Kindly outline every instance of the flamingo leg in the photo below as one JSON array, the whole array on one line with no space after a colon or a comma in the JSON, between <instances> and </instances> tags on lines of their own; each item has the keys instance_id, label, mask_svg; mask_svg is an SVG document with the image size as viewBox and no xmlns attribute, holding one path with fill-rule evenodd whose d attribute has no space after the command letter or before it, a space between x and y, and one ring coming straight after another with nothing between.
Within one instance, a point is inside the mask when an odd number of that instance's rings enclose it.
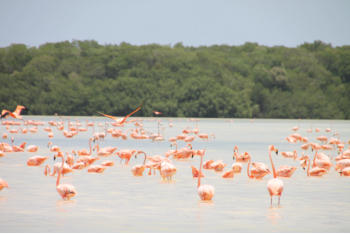
<instances>
[{"instance_id":1,"label":"flamingo leg","mask_svg":"<svg viewBox=\"0 0 350 234\"><path fill-rule=\"evenodd\" d=\"M280 206L280 196L278 196L278 206Z\"/></svg>"},{"instance_id":2,"label":"flamingo leg","mask_svg":"<svg viewBox=\"0 0 350 234\"><path fill-rule=\"evenodd\" d=\"M272 196L270 196L271 200L270 198L270 205L272 208Z\"/></svg>"}]
</instances>

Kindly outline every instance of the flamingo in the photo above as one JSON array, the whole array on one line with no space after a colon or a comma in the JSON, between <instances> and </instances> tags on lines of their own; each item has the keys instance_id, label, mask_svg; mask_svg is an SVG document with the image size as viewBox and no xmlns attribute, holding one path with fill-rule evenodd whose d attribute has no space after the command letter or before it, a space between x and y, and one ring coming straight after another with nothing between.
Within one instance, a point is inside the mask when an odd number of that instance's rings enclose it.
<instances>
[{"instance_id":1,"label":"flamingo","mask_svg":"<svg viewBox=\"0 0 350 234\"><path fill-rule=\"evenodd\" d=\"M90 138L89 141L89 153L86 149L78 150L77 152L78 156L90 156L92 152L91 142L93 139L94 138Z\"/></svg>"},{"instance_id":2,"label":"flamingo","mask_svg":"<svg viewBox=\"0 0 350 234\"><path fill-rule=\"evenodd\" d=\"M311 163L309 158L307 158L308 162L307 176L315 176L319 177L324 175L327 174L328 171L326 169L318 167L313 167L310 171L310 165Z\"/></svg>"},{"instance_id":3,"label":"flamingo","mask_svg":"<svg viewBox=\"0 0 350 234\"><path fill-rule=\"evenodd\" d=\"M315 156L314 162L313 163L313 167L316 166L320 167L321 168L325 168L323 169L329 170L331 168L332 164L329 157L323 153L321 152L322 153L317 153Z\"/></svg>"},{"instance_id":4,"label":"flamingo","mask_svg":"<svg viewBox=\"0 0 350 234\"><path fill-rule=\"evenodd\" d=\"M295 161L297 158L297 151L295 150L292 152L281 152L281 155L286 158L293 158Z\"/></svg>"},{"instance_id":5,"label":"flamingo","mask_svg":"<svg viewBox=\"0 0 350 234\"><path fill-rule=\"evenodd\" d=\"M208 160L206 161L205 161L203 165L203 169L213 169L213 167L211 166L213 162L214 164L214 160Z\"/></svg>"},{"instance_id":6,"label":"flamingo","mask_svg":"<svg viewBox=\"0 0 350 234\"><path fill-rule=\"evenodd\" d=\"M244 152L244 154L238 155L238 148L237 146L237 151L234 150L234 156L232 157L236 157L236 162L240 162L245 163L249 161L251 157L249 153L248 152Z\"/></svg>"},{"instance_id":7,"label":"flamingo","mask_svg":"<svg viewBox=\"0 0 350 234\"><path fill-rule=\"evenodd\" d=\"M138 152L135 150L123 149L125 150L121 150L118 152L115 153L120 157L121 161L124 159L125 161L125 165L128 165L128 163L133 155L134 155L134 153Z\"/></svg>"},{"instance_id":8,"label":"flamingo","mask_svg":"<svg viewBox=\"0 0 350 234\"><path fill-rule=\"evenodd\" d=\"M63 154L58 154L57 157L62 157L62 163L60 169L58 170L58 174L56 182L56 189L59 194L62 198L64 200L68 200L72 197L74 197L77 193L74 186L70 184L60 184L60 180L61 176L64 166L64 158Z\"/></svg>"},{"instance_id":9,"label":"flamingo","mask_svg":"<svg viewBox=\"0 0 350 234\"><path fill-rule=\"evenodd\" d=\"M39 166L46 161L49 157L45 156L35 156L28 158L27 163L28 166Z\"/></svg>"},{"instance_id":10,"label":"flamingo","mask_svg":"<svg viewBox=\"0 0 350 234\"><path fill-rule=\"evenodd\" d=\"M63 163L62 166L62 168L59 162L58 162L56 163L55 163L53 167L53 171L51 175L51 176L55 176L55 174L61 171L62 174L64 175L73 171L71 167L66 163ZM54 160L56 157L60 157L64 158L63 154L60 150L54 157Z\"/></svg>"},{"instance_id":11,"label":"flamingo","mask_svg":"<svg viewBox=\"0 0 350 234\"><path fill-rule=\"evenodd\" d=\"M0 118L6 118L8 115L14 118L22 120L24 118L21 115L22 111L27 110L27 108L21 105L17 105L17 106L14 112L13 112L3 109L1 113Z\"/></svg>"},{"instance_id":12,"label":"flamingo","mask_svg":"<svg viewBox=\"0 0 350 234\"><path fill-rule=\"evenodd\" d=\"M215 191L214 187L211 185L206 185L208 184L201 185L200 180L201 180L201 176L198 176L198 180L197 189L198 194L201 200L209 201L213 198ZM203 159L203 155L200 155L201 161L200 160L199 174L203 173L202 172Z\"/></svg>"},{"instance_id":13,"label":"flamingo","mask_svg":"<svg viewBox=\"0 0 350 234\"><path fill-rule=\"evenodd\" d=\"M243 167L241 163L239 162L237 162L237 158L236 157L236 162L233 163L231 167L233 169L234 173L241 173L242 167ZM235 158L234 156L233 159Z\"/></svg>"},{"instance_id":14,"label":"flamingo","mask_svg":"<svg viewBox=\"0 0 350 234\"><path fill-rule=\"evenodd\" d=\"M147 157L146 153L143 151L138 151L135 156L135 158L140 154L144 154L144 160L142 165L137 165L133 166L131 170L134 176L142 176L145 169L145 164Z\"/></svg>"},{"instance_id":15,"label":"flamingo","mask_svg":"<svg viewBox=\"0 0 350 234\"><path fill-rule=\"evenodd\" d=\"M293 166L282 165L284 166L280 166L278 170L276 171L277 177L283 177L287 178L291 177L297 168Z\"/></svg>"},{"instance_id":16,"label":"flamingo","mask_svg":"<svg viewBox=\"0 0 350 234\"><path fill-rule=\"evenodd\" d=\"M222 171L226 165L222 160L216 160L218 161L213 161L215 162L211 163L211 168L218 172Z\"/></svg>"},{"instance_id":17,"label":"flamingo","mask_svg":"<svg viewBox=\"0 0 350 234\"><path fill-rule=\"evenodd\" d=\"M116 147L106 147L100 148L98 143L94 148L94 149L97 148L97 155L101 157L107 157L111 155L112 155L112 153L118 148Z\"/></svg>"},{"instance_id":18,"label":"flamingo","mask_svg":"<svg viewBox=\"0 0 350 234\"><path fill-rule=\"evenodd\" d=\"M103 173L106 168L105 166L99 165L92 165L88 167L87 171L90 173Z\"/></svg>"},{"instance_id":19,"label":"flamingo","mask_svg":"<svg viewBox=\"0 0 350 234\"><path fill-rule=\"evenodd\" d=\"M37 152L38 148L38 146L34 145L28 145L27 148L27 152Z\"/></svg>"},{"instance_id":20,"label":"flamingo","mask_svg":"<svg viewBox=\"0 0 350 234\"><path fill-rule=\"evenodd\" d=\"M269 180L267 184L267 188L271 198L271 202L270 203L272 207L272 197L274 196L278 196L278 205L280 205L280 196L282 195L283 189L283 181L277 178L277 174L272 160L271 153L273 151L275 151L277 155L278 154L278 150L272 145L270 145L269 148L269 156L273 172L273 176L274 178Z\"/></svg>"},{"instance_id":21,"label":"flamingo","mask_svg":"<svg viewBox=\"0 0 350 234\"><path fill-rule=\"evenodd\" d=\"M103 161L101 164L101 165L106 167L111 166L115 165L114 164L114 162L109 160L105 160L107 161Z\"/></svg>"},{"instance_id":22,"label":"flamingo","mask_svg":"<svg viewBox=\"0 0 350 234\"><path fill-rule=\"evenodd\" d=\"M261 179L266 175L270 173L270 172L266 165L262 163L256 162L251 163L251 158L250 160L249 158L247 169L247 172L248 178L253 179ZM251 164L253 165L253 168L250 170L249 171L250 165Z\"/></svg>"},{"instance_id":23,"label":"flamingo","mask_svg":"<svg viewBox=\"0 0 350 234\"><path fill-rule=\"evenodd\" d=\"M191 165L192 170L192 174L193 178L197 178L199 176L199 171L196 167L192 166ZM204 177L204 175L202 172L200 175L202 177Z\"/></svg>"},{"instance_id":24,"label":"flamingo","mask_svg":"<svg viewBox=\"0 0 350 234\"><path fill-rule=\"evenodd\" d=\"M133 111L127 115L122 119L109 115L101 113L102 112L96 112L104 116L112 119L115 120L117 125L122 125L126 122L127 118L134 114L135 113L140 110L143 104L142 104L139 106Z\"/></svg>"},{"instance_id":25,"label":"flamingo","mask_svg":"<svg viewBox=\"0 0 350 234\"><path fill-rule=\"evenodd\" d=\"M171 163L166 161L162 161L160 167L160 174L163 180L166 179L168 180L166 181L170 181L172 180L172 176L176 173L177 170L175 166Z\"/></svg>"},{"instance_id":26,"label":"flamingo","mask_svg":"<svg viewBox=\"0 0 350 234\"><path fill-rule=\"evenodd\" d=\"M9 188L8 183L4 180L1 178L0 179L0 191L4 188Z\"/></svg>"},{"instance_id":27,"label":"flamingo","mask_svg":"<svg viewBox=\"0 0 350 234\"><path fill-rule=\"evenodd\" d=\"M227 171L222 174L222 178L233 178L234 177L234 173L235 173L234 169L231 169Z\"/></svg>"},{"instance_id":28,"label":"flamingo","mask_svg":"<svg viewBox=\"0 0 350 234\"><path fill-rule=\"evenodd\" d=\"M350 167L346 167L346 168L340 170L339 172L341 176L350 176Z\"/></svg>"}]
</instances>

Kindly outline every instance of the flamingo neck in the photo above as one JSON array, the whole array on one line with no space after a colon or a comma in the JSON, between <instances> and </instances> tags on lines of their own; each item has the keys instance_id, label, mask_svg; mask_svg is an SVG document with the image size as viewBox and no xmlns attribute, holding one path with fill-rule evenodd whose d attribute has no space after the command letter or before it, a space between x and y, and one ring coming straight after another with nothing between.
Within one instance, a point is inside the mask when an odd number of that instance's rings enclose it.
<instances>
[{"instance_id":1,"label":"flamingo neck","mask_svg":"<svg viewBox=\"0 0 350 234\"><path fill-rule=\"evenodd\" d=\"M310 176L309 172L310 168L310 159L308 157L307 161L308 159L308 167L307 172L307 176Z\"/></svg>"},{"instance_id":2,"label":"flamingo neck","mask_svg":"<svg viewBox=\"0 0 350 234\"><path fill-rule=\"evenodd\" d=\"M316 150L313 161L313 165L311 166L315 167L316 164L315 163L316 158L318 151Z\"/></svg>"},{"instance_id":3,"label":"flamingo neck","mask_svg":"<svg viewBox=\"0 0 350 234\"><path fill-rule=\"evenodd\" d=\"M247 167L247 174L250 179L251 176L249 171L251 160L249 159Z\"/></svg>"},{"instance_id":4,"label":"flamingo neck","mask_svg":"<svg viewBox=\"0 0 350 234\"><path fill-rule=\"evenodd\" d=\"M143 151L138 151L136 155L136 156L141 153L144 154L144 158L143 165L145 165L147 157L146 153Z\"/></svg>"},{"instance_id":5,"label":"flamingo neck","mask_svg":"<svg viewBox=\"0 0 350 234\"><path fill-rule=\"evenodd\" d=\"M203 155L200 156L201 158L199 172L198 181L197 188L200 187L200 183L202 171L203 157Z\"/></svg>"},{"instance_id":6,"label":"flamingo neck","mask_svg":"<svg viewBox=\"0 0 350 234\"><path fill-rule=\"evenodd\" d=\"M271 164L273 171L273 177L276 178L276 173L274 165L271 154L271 149L269 149L269 156Z\"/></svg>"},{"instance_id":7,"label":"flamingo neck","mask_svg":"<svg viewBox=\"0 0 350 234\"><path fill-rule=\"evenodd\" d=\"M92 152L91 139L89 139L89 154L91 155Z\"/></svg>"},{"instance_id":8,"label":"flamingo neck","mask_svg":"<svg viewBox=\"0 0 350 234\"><path fill-rule=\"evenodd\" d=\"M62 161L61 168L59 168L58 173L58 174L56 182L56 187L59 185L60 181L60 179L64 165L64 156L62 156Z\"/></svg>"}]
</instances>

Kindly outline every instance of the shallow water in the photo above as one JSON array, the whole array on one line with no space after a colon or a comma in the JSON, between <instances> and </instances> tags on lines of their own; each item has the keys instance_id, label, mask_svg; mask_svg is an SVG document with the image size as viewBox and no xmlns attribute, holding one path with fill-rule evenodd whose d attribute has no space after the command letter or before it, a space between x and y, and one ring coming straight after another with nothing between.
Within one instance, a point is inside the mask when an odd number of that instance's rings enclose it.
<instances>
[{"instance_id":1,"label":"shallow water","mask_svg":"<svg viewBox=\"0 0 350 234\"><path fill-rule=\"evenodd\" d=\"M233 179L222 179L219 173L205 169L202 183L215 186L215 194L212 202L201 202L197 194L197 180L192 178L190 165L199 166L199 156L185 161L172 161L178 169L173 182L163 182L158 174L149 177L146 170L143 177L134 177L131 172L131 166L142 163L144 157L132 158L128 166L120 164L118 157L114 156L107 158L115 161L115 165L106 169L103 174L90 174L85 170L73 172L63 177L62 182L73 184L79 193L69 201L63 201L55 190L56 177L43 176L44 164L54 164L52 157L39 167L28 167L25 162L28 157L36 155L51 155L46 144L51 141L65 151L88 148L88 139L92 133L92 128L70 139L65 138L61 132L54 129L54 138L49 139L43 128L48 126L47 121L56 119L50 116L35 117L26 115L24 118L44 121L46 126L39 126L39 133L15 134L8 134L15 137L15 145L20 145L23 141L40 146L38 153L8 153L0 159L0 177L7 181L11 188L0 191L0 232L7 232L350 232L350 178L342 177L332 169L330 173L321 178L307 177L305 171L299 167L299 161L283 158L279 155L272 157L277 167L284 164L298 166L291 179L283 179L284 189L279 208L275 199L273 207L270 207L270 198L266 187L267 181L273 176L269 175L262 180L251 180L246 177L246 163L241 174L236 174ZM200 119L196 122L186 119L172 118L173 128L168 127L169 119L162 118L160 131L166 139L179 134L185 127L198 127L201 133L215 133L216 138L207 142L197 138L192 144L194 149L206 149L205 159L222 159L230 167L233 162L232 153L235 144L239 147L240 153L247 151L252 155L253 161L265 162L270 167L268 156L268 145L273 144L281 151L291 151L296 149L300 155L299 144L288 143L284 138L292 133L292 127L299 126L299 134L306 136L313 142L318 135L332 136L324 131L326 127L337 131L342 141L350 140L350 121L328 120L298 120ZM123 140L107 136L100 146L117 146L118 150L127 148L143 150L150 155L163 154L170 149L169 141L155 142L148 140ZM95 132L102 129L96 125L110 120L104 118L70 117L71 121L79 119L83 125L87 119L95 122ZM157 132L157 123L154 118L145 118L143 124L146 131ZM307 133L306 129L320 127L321 133ZM5 125L0 125L0 135L6 132ZM127 124L123 129L132 128L134 124ZM185 142L179 142L179 147L185 147ZM332 151L331 155L336 157L336 152Z\"/></svg>"}]
</instances>

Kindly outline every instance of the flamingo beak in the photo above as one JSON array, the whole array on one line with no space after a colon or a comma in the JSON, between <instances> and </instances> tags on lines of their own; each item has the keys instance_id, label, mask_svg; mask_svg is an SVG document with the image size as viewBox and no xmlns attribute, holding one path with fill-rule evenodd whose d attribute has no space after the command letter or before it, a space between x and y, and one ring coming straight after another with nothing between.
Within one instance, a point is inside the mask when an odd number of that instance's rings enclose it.
<instances>
[{"instance_id":1,"label":"flamingo beak","mask_svg":"<svg viewBox=\"0 0 350 234\"><path fill-rule=\"evenodd\" d=\"M277 156L278 154L278 150L277 148L275 152L276 154Z\"/></svg>"}]
</instances>

